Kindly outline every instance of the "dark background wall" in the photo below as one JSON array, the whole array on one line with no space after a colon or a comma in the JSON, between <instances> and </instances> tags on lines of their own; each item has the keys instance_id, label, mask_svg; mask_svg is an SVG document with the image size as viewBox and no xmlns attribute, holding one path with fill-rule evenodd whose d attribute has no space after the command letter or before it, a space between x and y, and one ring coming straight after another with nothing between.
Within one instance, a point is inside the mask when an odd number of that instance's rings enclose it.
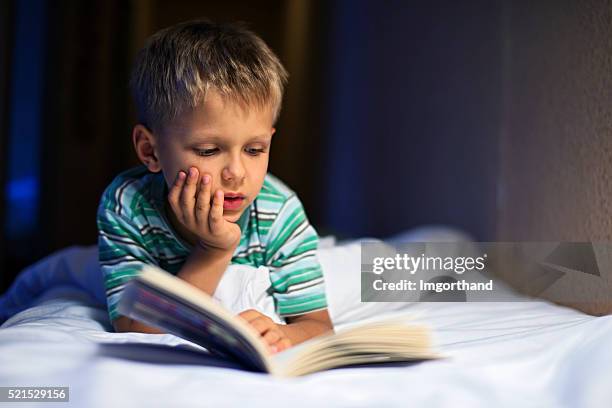
<instances>
[{"instance_id":1,"label":"dark background wall","mask_svg":"<svg viewBox=\"0 0 612 408\"><path fill-rule=\"evenodd\" d=\"M500 106L501 42L501 7L498 1L479 1L457 2L437 1L393 1L381 3L372 1L339 1L334 8L330 40L329 75L325 84L330 102L325 140L326 185L324 221L335 229L357 236L370 235L385 236L422 223L448 224L462 228L481 240L492 239L495 229L495 186L497 174L497 138Z\"/></svg>"},{"instance_id":2,"label":"dark background wall","mask_svg":"<svg viewBox=\"0 0 612 408\"><path fill-rule=\"evenodd\" d=\"M148 36L160 28L183 20L205 17L220 21L245 20L279 55L291 75L272 150L271 169L299 193L310 218L321 233L346 237L390 235L422 224L442 224L459 227L479 240L610 239L611 185L610 49L611 1L461 1L270 0L260 1L62 1L25 0L3 2L0 50L8 62L0 70L0 109L1 159L0 177L6 180L0 210L4 209L2 278L4 288L20 268L57 249L74 244L96 244L95 212L101 192L118 172L137 163L129 134L135 118L126 84L133 57ZM38 58L26 76L20 75L19 61ZM37 30L19 31L20 21ZM41 81L34 87L23 77Z\"/></svg>"},{"instance_id":3,"label":"dark background wall","mask_svg":"<svg viewBox=\"0 0 612 408\"><path fill-rule=\"evenodd\" d=\"M11 20L12 12L10 2L0 3L0 153L7 151L7 139L6 134L9 108L8 87L10 78L9 75L8 63L10 59L10 55L12 42L12 27ZM3 219L1 224L3 228L0 232L0 265L2 266L0 278L0 290L6 287L6 283L13 276L7 277L9 274L6 270L6 243L5 223ZM6 186L6 166L0 166L0 187ZM0 192L0 216L4 215L5 202L4 195L4 188ZM1 155L0 160L5 160L5 154Z\"/></svg>"},{"instance_id":4,"label":"dark background wall","mask_svg":"<svg viewBox=\"0 0 612 408\"><path fill-rule=\"evenodd\" d=\"M500 127L500 182L499 237L508 240L580 240L612 241L612 1L592 1L551 0L535 2L507 2L504 15L503 112Z\"/></svg>"},{"instance_id":5,"label":"dark background wall","mask_svg":"<svg viewBox=\"0 0 612 408\"><path fill-rule=\"evenodd\" d=\"M609 245L612 240L612 1L533 1L504 2L503 40L503 106L500 127L500 161L498 239L510 241L595 241L594 254L599 266L598 274L580 273L567 275L541 295L545 298L576 307L593 314L612 313L612 252Z\"/></svg>"}]
</instances>

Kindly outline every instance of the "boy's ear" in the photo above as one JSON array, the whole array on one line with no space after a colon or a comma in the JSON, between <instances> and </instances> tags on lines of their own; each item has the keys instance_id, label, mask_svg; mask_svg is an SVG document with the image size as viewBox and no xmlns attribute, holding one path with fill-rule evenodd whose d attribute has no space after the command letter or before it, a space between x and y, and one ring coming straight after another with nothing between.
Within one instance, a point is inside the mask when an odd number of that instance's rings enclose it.
<instances>
[{"instance_id":1,"label":"boy's ear","mask_svg":"<svg viewBox=\"0 0 612 408\"><path fill-rule=\"evenodd\" d=\"M157 151L156 140L154 136L148 128L141 124L138 124L134 126L132 135L134 147L138 157L149 170L150 171L155 173L161 171L161 165L158 158Z\"/></svg>"}]
</instances>

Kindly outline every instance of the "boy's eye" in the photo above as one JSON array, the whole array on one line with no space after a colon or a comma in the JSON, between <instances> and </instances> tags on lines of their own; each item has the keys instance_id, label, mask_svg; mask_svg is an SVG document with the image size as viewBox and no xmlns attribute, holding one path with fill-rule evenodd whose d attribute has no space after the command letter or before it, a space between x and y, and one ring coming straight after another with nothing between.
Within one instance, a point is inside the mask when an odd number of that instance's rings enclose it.
<instances>
[{"instance_id":1,"label":"boy's eye","mask_svg":"<svg viewBox=\"0 0 612 408\"><path fill-rule=\"evenodd\" d=\"M211 156L215 154L218 150L218 148L213 148L209 149L196 149L195 152L200 156Z\"/></svg>"},{"instance_id":2,"label":"boy's eye","mask_svg":"<svg viewBox=\"0 0 612 408\"><path fill-rule=\"evenodd\" d=\"M264 152L264 149L262 148L246 148L245 151L249 154L255 156L260 154Z\"/></svg>"}]
</instances>

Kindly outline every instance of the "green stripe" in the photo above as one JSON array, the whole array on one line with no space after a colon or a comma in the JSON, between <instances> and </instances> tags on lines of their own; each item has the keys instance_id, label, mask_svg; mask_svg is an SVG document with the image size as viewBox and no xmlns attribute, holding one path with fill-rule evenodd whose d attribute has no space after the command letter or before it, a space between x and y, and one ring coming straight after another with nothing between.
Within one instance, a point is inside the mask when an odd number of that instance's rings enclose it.
<instances>
[{"instance_id":1,"label":"green stripe","mask_svg":"<svg viewBox=\"0 0 612 408\"><path fill-rule=\"evenodd\" d=\"M313 266L292 270L290 274L285 275L272 283L273 286L278 292L283 293L288 289L288 287L294 284L301 283L315 279L316 279L322 276L321 268L317 265L318 266Z\"/></svg>"},{"instance_id":2,"label":"green stripe","mask_svg":"<svg viewBox=\"0 0 612 408\"><path fill-rule=\"evenodd\" d=\"M286 315L304 314L310 311L327 307L327 303L325 297L321 296L320 298L306 304L291 306L293 305L281 304L278 308L278 312L281 316Z\"/></svg>"},{"instance_id":3,"label":"green stripe","mask_svg":"<svg viewBox=\"0 0 612 408\"><path fill-rule=\"evenodd\" d=\"M280 258L270 264L274 267L281 267L289 265L296 261L287 261L287 258L292 258L302 254L309 251L316 250L318 245L318 241L315 237L315 239L307 239L312 242L303 242L306 243L299 246L292 252L290 257L286 257ZM297 260L300 261L301 259Z\"/></svg>"},{"instance_id":4,"label":"green stripe","mask_svg":"<svg viewBox=\"0 0 612 408\"><path fill-rule=\"evenodd\" d=\"M288 238L292 235L295 230L305 219L305 217L301 208L298 208L293 211L289 217L289 223L284 225L280 230L282 235L276 237L272 245L268 245L269 253L272 257L278 252L279 248L283 246L286 242Z\"/></svg>"}]
</instances>

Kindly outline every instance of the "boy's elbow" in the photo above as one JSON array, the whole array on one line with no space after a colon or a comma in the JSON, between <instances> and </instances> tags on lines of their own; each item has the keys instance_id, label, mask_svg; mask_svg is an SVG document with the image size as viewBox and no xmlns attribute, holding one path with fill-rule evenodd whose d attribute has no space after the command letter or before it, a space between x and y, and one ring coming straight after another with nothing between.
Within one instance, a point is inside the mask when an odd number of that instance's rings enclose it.
<instances>
[{"instance_id":1,"label":"boy's elbow","mask_svg":"<svg viewBox=\"0 0 612 408\"><path fill-rule=\"evenodd\" d=\"M164 334L164 332L156 328L148 326L144 324L124 316L121 316L113 321L113 325L115 332L119 333L126 332L135 332L155 334Z\"/></svg>"},{"instance_id":2,"label":"boy's elbow","mask_svg":"<svg viewBox=\"0 0 612 408\"><path fill-rule=\"evenodd\" d=\"M119 333L122 332L129 332L134 330L131 330L132 323L132 319L129 318L124 316L121 316L113 321L112 324L114 328L115 332Z\"/></svg>"}]
</instances>

